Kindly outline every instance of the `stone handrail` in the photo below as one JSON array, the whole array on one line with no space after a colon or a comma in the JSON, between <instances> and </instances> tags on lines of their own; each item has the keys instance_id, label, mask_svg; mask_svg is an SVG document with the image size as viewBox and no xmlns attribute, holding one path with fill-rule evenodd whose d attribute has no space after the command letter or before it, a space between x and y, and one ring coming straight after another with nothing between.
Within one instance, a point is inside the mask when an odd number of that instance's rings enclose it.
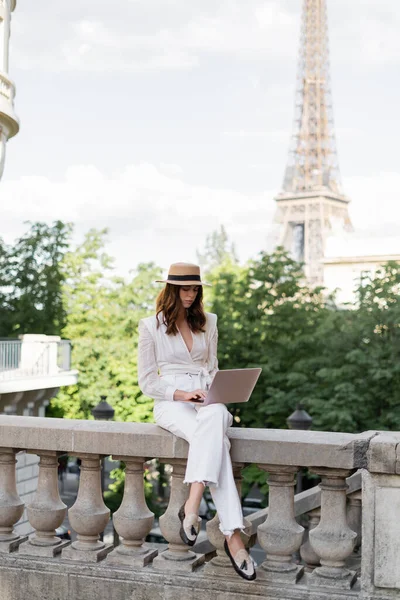
<instances>
[{"instance_id":1,"label":"stone handrail","mask_svg":"<svg viewBox=\"0 0 400 600\"><path fill-rule=\"evenodd\" d=\"M0 415L0 442L3 446L40 451L45 450L61 451L69 453L90 453L104 455L117 455L155 457L165 459L186 459L188 446L185 441L172 435L153 424L141 423L114 422L17 417ZM352 470L366 466L366 455L370 441L377 432L368 432L359 435L345 433L285 430L230 428L229 435L232 446L231 452L232 460L239 463L261 463L275 465L318 467L347 469Z\"/></svg>"},{"instance_id":2,"label":"stone handrail","mask_svg":"<svg viewBox=\"0 0 400 600\"><path fill-rule=\"evenodd\" d=\"M215 578L225 581L234 596L238 581L225 554L217 516L207 524L208 539L216 549L216 555L205 564L204 554L194 552L180 541L178 510L187 497L188 489L183 483L188 446L186 442L151 424L81 421L0 415L0 555L3 569L12 565L36 570L42 584L46 587L50 572L71 573L85 565L85 576L92 585L102 577L116 586L121 585L121 569L135 590L139 581L170 581L171 573L183 587L185 574L195 571L198 590L216 590ZM266 552L266 559L258 569L257 594L277 598L331 598L345 595L358 596L360 592L357 574L346 564L360 536L353 528L346 504L347 479L359 469L373 478L375 473L396 476L400 434L382 434L372 431L357 435L341 433L233 428L229 430L235 479L240 489L242 466L254 462L268 473L269 508L258 522L245 521L244 538L249 544L256 528L258 542ZM160 519L160 529L169 546L159 554L157 548L143 542L153 525L153 516L145 502L143 482L144 463L153 457L172 465L171 492L167 510ZM111 516L102 499L100 480L100 457L110 455L126 463L124 496L120 508L113 515L114 526L122 543L116 548L98 539ZM15 455L20 449L40 456L39 480L36 495L27 508L29 521L35 532L27 541L12 530L24 509L16 491L15 474ZM81 457L81 471L78 495L74 505L69 510L69 523L78 536L72 544L55 536L55 530L65 518L66 507L60 499L57 482L57 458L62 452ZM306 466L320 477L320 505L304 504L306 493L295 501L294 488L296 474L300 466ZM310 514L309 537L303 540L304 529L296 520L296 505L301 501ZM366 560L371 562L372 534L363 520L364 538L367 533ZM16 600L27 596L28 590L23 581L12 589ZM382 581L397 585L396 575L386 577L386 572L374 565ZM395 554L390 545L385 555L395 564ZM140 598L132 591L118 597ZM93 596L93 589L88 589L80 597ZM357 492L357 512L361 504L361 492ZM304 562L294 561L292 557L300 553ZM313 570L311 574L305 571L305 565ZM314 490L314 503L319 503Z\"/></svg>"}]
</instances>

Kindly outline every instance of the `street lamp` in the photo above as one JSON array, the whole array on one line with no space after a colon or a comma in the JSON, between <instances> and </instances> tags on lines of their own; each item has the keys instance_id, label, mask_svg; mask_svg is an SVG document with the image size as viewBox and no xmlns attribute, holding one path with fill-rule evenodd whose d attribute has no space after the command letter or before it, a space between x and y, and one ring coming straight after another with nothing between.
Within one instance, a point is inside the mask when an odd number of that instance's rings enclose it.
<instances>
[{"instance_id":1,"label":"street lamp","mask_svg":"<svg viewBox=\"0 0 400 600\"><path fill-rule=\"evenodd\" d=\"M112 420L115 412L113 407L107 402L107 396L103 395L99 397L101 401L100 401L95 408L93 408L91 412L95 420Z\"/></svg>"},{"instance_id":2,"label":"street lamp","mask_svg":"<svg viewBox=\"0 0 400 600\"><path fill-rule=\"evenodd\" d=\"M303 408L302 404L300 403L296 405L296 410L286 419L289 429L300 430L309 430L311 427L313 419Z\"/></svg>"},{"instance_id":3,"label":"street lamp","mask_svg":"<svg viewBox=\"0 0 400 600\"><path fill-rule=\"evenodd\" d=\"M100 401L97 406L93 408L91 412L95 420L112 420L115 412L113 407L107 402L107 396L103 395L100 397ZM101 489L102 497L104 497L105 483L105 459L104 456L101 460ZM102 541L104 532L100 533L100 538Z\"/></svg>"},{"instance_id":4,"label":"street lamp","mask_svg":"<svg viewBox=\"0 0 400 600\"><path fill-rule=\"evenodd\" d=\"M313 419L303 408L302 404L298 403L294 412L288 417L286 421L288 425L289 429L296 430L309 430L311 427ZM300 493L303 488L303 473L301 468L297 473L296 488L296 494Z\"/></svg>"}]
</instances>

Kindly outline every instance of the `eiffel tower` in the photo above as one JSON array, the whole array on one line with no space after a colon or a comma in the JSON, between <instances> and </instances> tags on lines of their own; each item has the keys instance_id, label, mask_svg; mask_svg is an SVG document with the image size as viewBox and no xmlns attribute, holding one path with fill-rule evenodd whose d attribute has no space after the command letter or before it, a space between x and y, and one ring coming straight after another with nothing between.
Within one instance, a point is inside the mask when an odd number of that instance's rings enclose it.
<instances>
[{"instance_id":1,"label":"eiffel tower","mask_svg":"<svg viewBox=\"0 0 400 600\"><path fill-rule=\"evenodd\" d=\"M287 249L295 259L304 263L305 275L310 284L323 284L323 258L325 253L326 239L333 227L349 231L352 230L348 209L349 199L342 193L337 158L329 75L328 34L326 0L303 0L303 6L300 51L296 96L294 128L282 190L275 199L277 203L275 222L281 223L279 244Z\"/></svg>"}]
</instances>

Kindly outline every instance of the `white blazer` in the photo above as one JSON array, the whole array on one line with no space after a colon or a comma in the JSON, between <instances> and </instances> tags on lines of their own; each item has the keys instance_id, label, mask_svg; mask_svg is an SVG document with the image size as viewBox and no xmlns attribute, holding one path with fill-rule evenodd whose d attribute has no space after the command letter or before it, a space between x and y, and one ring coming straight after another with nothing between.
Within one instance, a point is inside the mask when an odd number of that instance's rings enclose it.
<instances>
[{"instance_id":1,"label":"white blazer","mask_svg":"<svg viewBox=\"0 0 400 600\"><path fill-rule=\"evenodd\" d=\"M190 353L181 334L171 335L166 335L166 327L162 322L162 314L159 315L159 325L157 329L157 316L152 316L139 321L138 367L138 378L139 386L144 394L154 399L156 404L160 401L173 401L173 395L176 389L191 391L195 389L208 389L218 369L217 350L218 339L217 322L217 315L210 313L206 313L207 320L204 333L192 333L193 345Z\"/></svg>"}]
</instances>

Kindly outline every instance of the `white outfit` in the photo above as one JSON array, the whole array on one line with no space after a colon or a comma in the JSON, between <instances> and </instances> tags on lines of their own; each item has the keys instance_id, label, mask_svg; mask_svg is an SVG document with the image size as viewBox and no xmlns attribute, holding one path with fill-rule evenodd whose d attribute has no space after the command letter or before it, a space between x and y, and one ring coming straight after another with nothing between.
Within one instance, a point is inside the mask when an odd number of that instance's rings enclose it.
<instances>
[{"instance_id":1,"label":"white outfit","mask_svg":"<svg viewBox=\"0 0 400 600\"><path fill-rule=\"evenodd\" d=\"M234 480L230 455L230 441L226 434L227 429L232 423L232 417L225 405L217 404L203 407L172 400L175 390L191 391L195 389L206 389L211 383L218 369L217 352L218 335L216 314L206 313L207 321L205 333L192 333L193 345L190 353L180 332L176 335L166 335L166 327L162 322L162 315L159 315L159 328L156 316L140 320L139 326L139 342L138 361L139 385L143 393L155 399L154 413L156 424L189 442L189 452L184 483L201 482L209 486L220 520L220 528L224 535L229 535L236 529L243 529L243 516L239 497Z\"/></svg>"}]
</instances>

